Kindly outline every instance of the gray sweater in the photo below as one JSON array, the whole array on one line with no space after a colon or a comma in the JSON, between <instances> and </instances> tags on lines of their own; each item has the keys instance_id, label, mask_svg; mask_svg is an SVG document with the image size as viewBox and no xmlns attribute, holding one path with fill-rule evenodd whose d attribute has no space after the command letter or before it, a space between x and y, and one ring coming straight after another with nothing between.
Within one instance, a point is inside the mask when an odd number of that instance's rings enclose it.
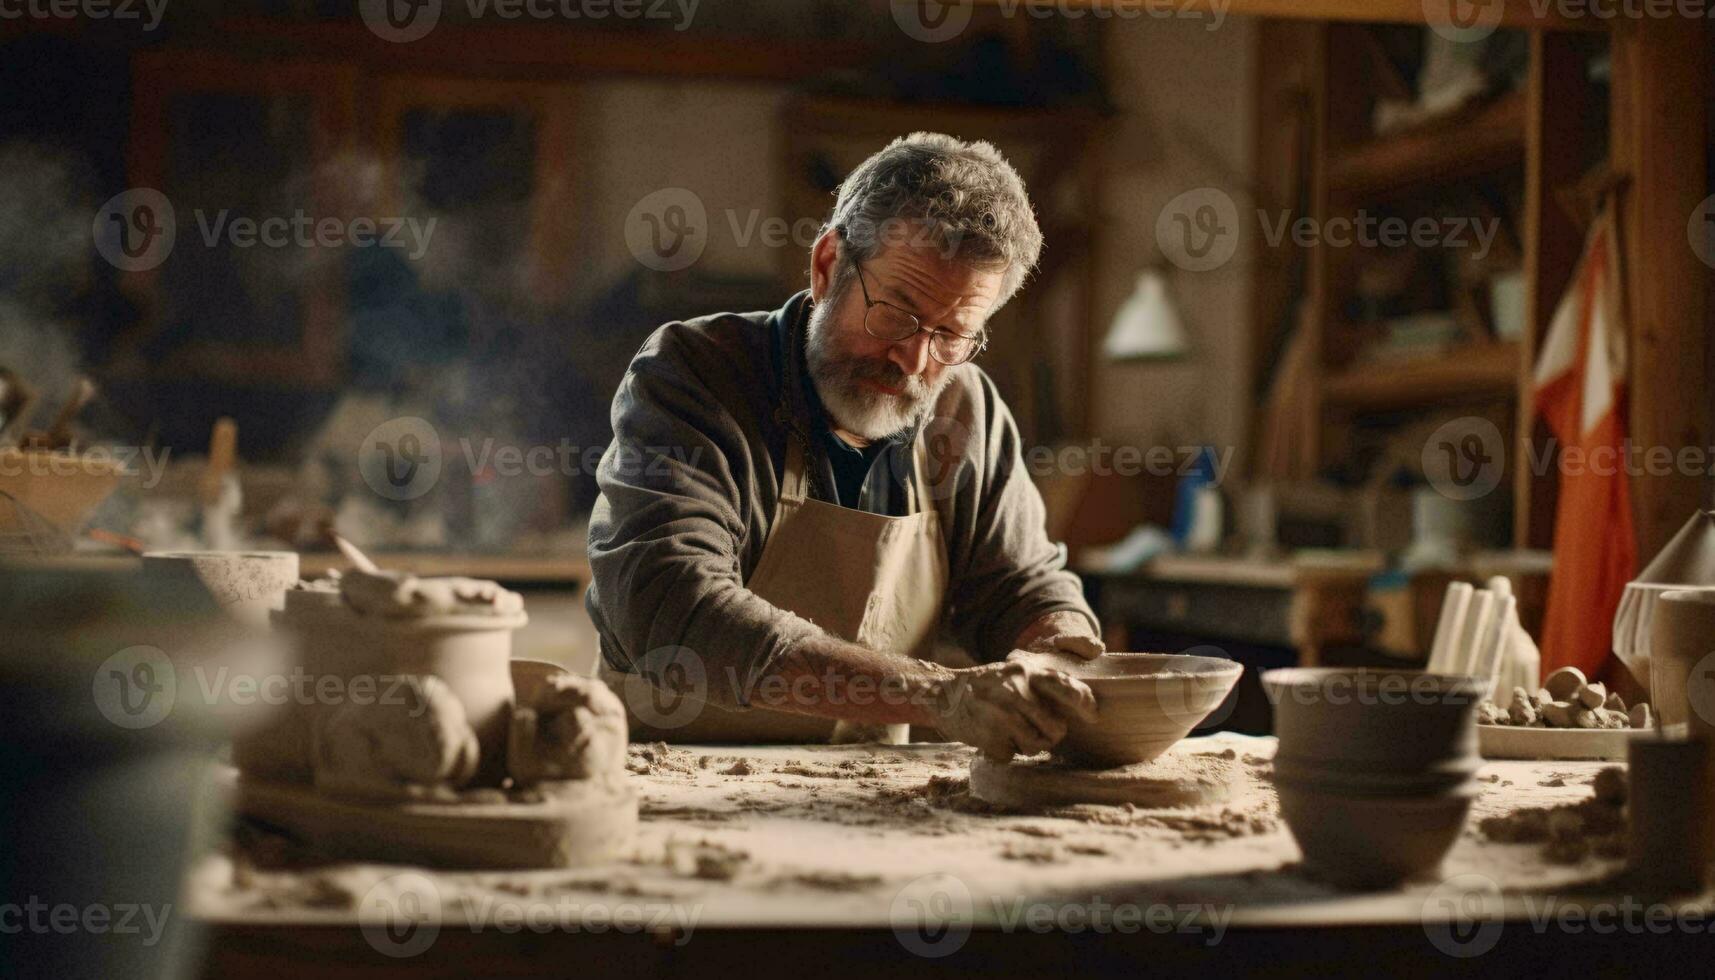
<instances>
[{"instance_id":1,"label":"gray sweater","mask_svg":"<svg viewBox=\"0 0 1715 980\"><path fill-rule=\"evenodd\" d=\"M588 549L594 579L586 599L607 664L622 672L665 646L694 649L710 679L731 678L708 689L722 701L743 700L771 663L817 626L756 596L744 586L761 556L774 515L788 437L805 442L814 497L834 502L832 471L814 436L821 411L803 371L803 339L810 298L801 292L776 311L717 315L660 326L636 354L614 398L611 421L615 434L597 473L601 494L591 515ZM941 517L948 557L949 585L944 626L979 662L1002 659L1025 627L1052 610L1075 610L1094 620L1075 576L1064 570L1064 550L1046 538L1044 505L1024 466L1017 427L990 378L973 363L956 367L922 435L928 442L931 492ZM908 454L909 442L888 451Z\"/></svg>"}]
</instances>

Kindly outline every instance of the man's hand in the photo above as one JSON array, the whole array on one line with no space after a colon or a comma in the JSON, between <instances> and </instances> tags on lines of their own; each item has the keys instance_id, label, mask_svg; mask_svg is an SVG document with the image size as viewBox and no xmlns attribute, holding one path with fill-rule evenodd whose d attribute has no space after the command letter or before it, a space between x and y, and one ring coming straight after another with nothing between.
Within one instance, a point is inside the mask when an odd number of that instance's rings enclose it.
<instances>
[{"instance_id":1,"label":"man's hand","mask_svg":"<svg viewBox=\"0 0 1715 980\"><path fill-rule=\"evenodd\" d=\"M977 747L985 757L1004 764L1016 753L1030 755L1052 748L1066 735L1068 718L1095 721L1097 704L1088 686L1059 671L1017 662L1005 662L949 671L932 686L937 716L933 722L945 736Z\"/></svg>"},{"instance_id":2,"label":"man's hand","mask_svg":"<svg viewBox=\"0 0 1715 980\"><path fill-rule=\"evenodd\" d=\"M1079 613L1068 611L1057 611L1039 618L1020 635L1008 660L1042 664L1042 658L1030 656L1034 654L1057 654L1065 656L1072 663L1097 659L1105 652L1105 645L1095 633L1089 620Z\"/></svg>"}]
</instances>

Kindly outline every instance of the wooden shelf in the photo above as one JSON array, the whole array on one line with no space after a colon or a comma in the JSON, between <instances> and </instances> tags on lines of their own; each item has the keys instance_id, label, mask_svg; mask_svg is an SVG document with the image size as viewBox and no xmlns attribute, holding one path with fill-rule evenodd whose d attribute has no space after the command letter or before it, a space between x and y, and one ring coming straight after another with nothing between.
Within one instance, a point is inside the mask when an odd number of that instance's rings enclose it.
<instances>
[{"instance_id":1,"label":"wooden shelf","mask_svg":"<svg viewBox=\"0 0 1715 980\"><path fill-rule=\"evenodd\" d=\"M1518 344L1509 342L1472 345L1454 350L1438 357L1398 362L1364 363L1330 375L1324 386L1324 400L1329 407L1351 412L1405 408L1446 400L1487 397L1512 398L1518 395L1521 352Z\"/></svg>"},{"instance_id":2,"label":"wooden shelf","mask_svg":"<svg viewBox=\"0 0 1715 980\"><path fill-rule=\"evenodd\" d=\"M708 79L739 82L793 82L868 63L877 55L874 45L830 40L796 40L788 44L765 38L700 36L683 32L588 28L530 23L447 24L408 44L384 43L356 19L324 21L242 16L215 19L205 28L186 31L182 40L188 43L213 43L257 51L341 57L389 71L419 71L544 80L567 77L624 75Z\"/></svg>"},{"instance_id":3,"label":"wooden shelf","mask_svg":"<svg viewBox=\"0 0 1715 980\"><path fill-rule=\"evenodd\" d=\"M1525 98L1522 92L1512 92L1490 103L1333 152L1328 164L1327 180L1330 193L1346 197L1388 195L1457 181L1522 164L1525 152Z\"/></svg>"}]
</instances>

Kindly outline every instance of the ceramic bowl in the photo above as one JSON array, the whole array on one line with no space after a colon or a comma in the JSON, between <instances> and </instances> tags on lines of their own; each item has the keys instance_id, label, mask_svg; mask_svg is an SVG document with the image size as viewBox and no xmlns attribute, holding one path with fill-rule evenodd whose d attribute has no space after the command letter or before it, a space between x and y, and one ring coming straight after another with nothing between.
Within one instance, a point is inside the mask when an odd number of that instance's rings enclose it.
<instances>
[{"instance_id":1,"label":"ceramic bowl","mask_svg":"<svg viewBox=\"0 0 1715 980\"><path fill-rule=\"evenodd\" d=\"M269 551L246 552L195 551L163 552L146 552L142 557L143 570L148 574L196 582L205 587L221 606L244 621L260 627L268 626L271 612L283 609L286 593L299 581L300 563L298 553Z\"/></svg>"},{"instance_id":2,"label":"ceramic bowl","mask_svg":"<svg viewBox=\"0 0 1715 980\"><path fill-rule=\"evenodd\" d=\"M1415 671L1332 668L1291 668L1264 672L1261 683L1274 708L1275 733L1279 741L1275 768L1294 777L1357 780L1373 775L1381 781L1423 779L1430 784L1460 782L1480 766L1475 719L1476 706L1486 695L1486 685L1472 677Z\"/></svg>"},{"instance_id":3,"label":"ceramic bowl","mask_svg":"<svg viewBox=\"0 0 1715 980\"><path fill-rule=\"evenodd\" d=\"M1306 872L1347 889L1384 888L1437 869L1459 835L1479 788L1471 782L1441 792L1409 796L1347 796L1277 778L1276 785L1282 814L1303 855Z\"/></svg>"},{"instance_id":4,"label":"ceramic bowl","mask_svg":"<svg viewBox=\"0 0 1715 980\"><path fill-rule=\"evenodd\" d=\"M1093 661L1070 664L1063 658L1044 658L1043 664L1066 672L1089 686L1097 700L1098 716L1096 723L1072 722L1067 735L1055 753L1071 761L1110 767L1151 761L1188 734L1222 703L1243 672L1242 665L1221 658L1149 653L1108 653Z\"/></svg>"}]
</instances>

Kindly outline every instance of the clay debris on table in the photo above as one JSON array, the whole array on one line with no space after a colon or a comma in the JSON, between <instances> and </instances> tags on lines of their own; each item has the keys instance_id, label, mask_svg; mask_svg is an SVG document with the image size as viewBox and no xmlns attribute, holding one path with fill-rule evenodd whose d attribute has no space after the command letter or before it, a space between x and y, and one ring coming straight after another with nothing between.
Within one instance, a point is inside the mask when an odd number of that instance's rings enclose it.
<instances>
[{"instance_id":1,"label":"clay debris on table","mask_svg":"<svg viewBox=\"0 0 1715 980\"><path fill-rule=\"evenodd\" d=\"M1489 840L1499 843L1541 843L1542 859L1554 864L1569 865L1578 863L1589 857L1620 858L1625 856L1627 848L1626 798L1627 788L1625 771L1618 767L1607 767L1598 772L1592 782L1593 794L1590 799L1547 807L1531 807L1481 819L1479 829Z\"/></svg>"},{"instance_id":2,"label":"clay debris on table","mask_svg":"<svg viewBox=\"0 0 1715 980\"><path fill-rule=\"evenodd\" d=\"M1505 709L1491 700L1483 702L1478 708L1478 722L1482 724L1565 729L1607 729L1648 728L1654 723L1648 703L1639 702L1628 709L1618 693L1609 692L1601 682L1590 682L1578 668L1567 667L1554 671L1534 694L1516 686Z\"/></svg>"},{"instance_id":3,"label":"clay debris on table","mask_svg":"<svg viewBox=\"0 0 1715 980\"><path fill-rule=\"evenodd\" d=\"M693 779L710 774L760 783L758 787L728 797L732 810L690 807L645 799L642 812L647 816L669 816L715 824L727 823L749 813L799 813L809 811L859 827L906 822L925 833L952 832L934 816L1025 817L1039 822L996 824L998 830L1040 838L1056 838L1062 835L1039 821L1068 821L1090 827L1148 829L1164 832L1177 843L1203 843L1271 833L1279 829L1278 805L1266 777L1269 760L1248 753L1231 801L1215 806L1152 809L1131 805L1078 804L1016 811L973 796L966 770L970 752L956 748L927 754L892 753L878 747L866 758L831 761L791 758L763 760L755 757L702 754L661 743L632 745L626 769L636 775ZM1000 849L1002 858L1032 862L1057 861L1068 855L1098 855L1108 853L1102 846L1075 842L1059 853L1052 848L1025 848L1009 841ZM1155 764L1192 774L1239 757L1231 748L1215 753L1187 753L1162 757ZM918 781L902 781L898 778L926 765L943 770ZM809 799L759 791L765 788L807 790ZM823 788L850 787L860 792L856 796L840 791L837 804Z\"/></svg>"}]
</instances>

